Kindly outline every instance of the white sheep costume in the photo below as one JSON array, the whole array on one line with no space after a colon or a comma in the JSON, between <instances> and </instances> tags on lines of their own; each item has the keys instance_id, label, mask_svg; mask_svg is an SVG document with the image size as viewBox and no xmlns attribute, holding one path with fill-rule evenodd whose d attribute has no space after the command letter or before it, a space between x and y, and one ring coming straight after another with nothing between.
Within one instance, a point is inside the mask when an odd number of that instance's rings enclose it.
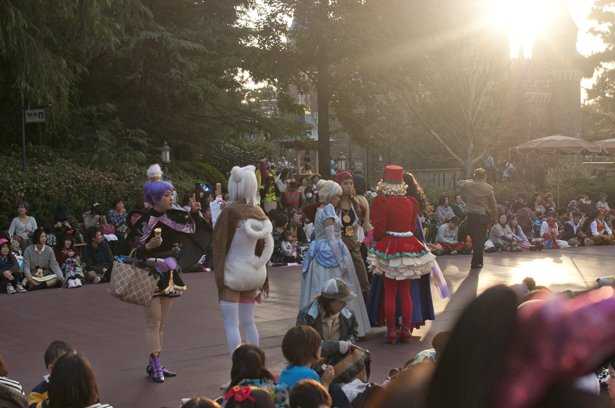
<instances>
[{"instance_id":1,"label":"white sheep costume","mask_svg":"<svg viewBox=\"0 0 615 408\"><path fill-rule=\"evenodd\" d=\"M230 294L239 293L243 296L247 292L259 289L266 295L268 294L268 277L267 264L273 251L272 224L258 204L256 196L258 185L253 166L240 167L234 166L228 184L230 203L222 211L215 225L213 237L214 270L220 299ZM259 344L259 336L254 320L254 302L260 300L260 295L256 297L240 297L239 303L224 300L220 301L230 354L242 343L239 328L239 322L243 327L247 343Z\"/></svg>"}]
</instances>

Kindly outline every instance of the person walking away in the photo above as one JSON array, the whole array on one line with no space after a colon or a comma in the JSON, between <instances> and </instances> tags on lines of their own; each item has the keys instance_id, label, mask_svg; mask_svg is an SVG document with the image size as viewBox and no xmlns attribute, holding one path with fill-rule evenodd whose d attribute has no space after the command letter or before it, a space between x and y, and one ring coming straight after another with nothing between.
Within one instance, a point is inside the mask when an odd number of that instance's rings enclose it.
<instances>
[{"instance_id":1,"label":"person walking away","mask_svg":"<svg viewBox=\"0 0 615 408\"><path fill-rule=\"evenodd\" d=\"M464 194L466 198L466 211L468 223L469 234L472 240L473 254L471 265L472 268L483 268L483 251L487 233L487 229L490 219L496 225L498 213L497 205L493 191L493 187L486 183L486 173L484 169L478 167L475 171L473 180L463 180L459 182L457 186Z\"/></svg>"}]
</instances>

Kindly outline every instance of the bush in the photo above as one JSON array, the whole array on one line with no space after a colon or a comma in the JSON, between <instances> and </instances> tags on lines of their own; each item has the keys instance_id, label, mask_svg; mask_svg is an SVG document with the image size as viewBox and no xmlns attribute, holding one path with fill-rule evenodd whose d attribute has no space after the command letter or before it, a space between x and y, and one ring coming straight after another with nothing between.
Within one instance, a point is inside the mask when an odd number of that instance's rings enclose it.
<instances>
[{"instance_id":1,"label":"bush","mask_svg":"<svg viewBox=\"0 0 615 408\"><path fill-rule=\"evenodd\" d=\"M29 147L28 154L27 171L23 173L20 151L4 156L0 156L0 174L6 175L0 181L0 229L8 229L11 221L17 214L17 204L24 199L30 203L29 215L34 216L40 226L44 226L54 213L58 203L66 203L71 213L78 221L82 221L82 214L91 208L92 203L98 202L108 210L113 199L118 196L124 197L126 209L131 209L138 197L142 195L142 186L146 179L146 166L123 163L112 171L105 171L87 166L82 166L46 147ZM206 183L225 182L222 174L210 165L198 163L182 169L177 166L172 166L167 178L171 181L178 192L178 198L181 199L183 193L192 191L197 180Z\"/></svg>"}]
</instances>

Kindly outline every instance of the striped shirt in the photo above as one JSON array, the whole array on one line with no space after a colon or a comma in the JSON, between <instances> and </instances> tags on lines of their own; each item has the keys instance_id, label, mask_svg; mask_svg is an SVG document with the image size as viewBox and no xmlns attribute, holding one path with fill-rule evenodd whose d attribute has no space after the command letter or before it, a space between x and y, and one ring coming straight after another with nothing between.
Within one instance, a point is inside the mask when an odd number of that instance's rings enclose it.
<instances>
[{"instance_id":1,"label":"striped shirt","mask_svg":"<svg viewBox=\"0 0 615 408\"><path fill-rule=\"evenodd\" d=\"M113 408L113 407L107 404L96 403L96 404L91 405L85 408Z\"/></svg>"},{"instance_id":2,"label":"striped shirt","mask_svg":"<svg viewBox=\"0 0 615 408\"><path fill-rule=\"evenodd\" d=\"M23 389L20 383L16 381L9 379L10 378L0 376L0 385L3 385L15 390L21 394L24 395Z\"/></svg>"}]
</instances>

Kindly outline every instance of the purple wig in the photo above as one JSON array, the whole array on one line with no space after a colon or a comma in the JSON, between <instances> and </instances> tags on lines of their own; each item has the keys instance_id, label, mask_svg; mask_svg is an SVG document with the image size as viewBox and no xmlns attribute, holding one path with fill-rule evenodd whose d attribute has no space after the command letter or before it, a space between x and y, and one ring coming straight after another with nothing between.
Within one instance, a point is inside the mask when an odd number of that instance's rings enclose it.
<instances>
[{"instance_id":1,"label":"purple wig","mask_svg":"<svg viewBox=\"0 0 615 408\"><path fill-rule=\"evenodd\" d=\"M161 205L160 202L161 199L164 195L167 190L174 191L174 187L170 182L166 181L152 181L150 180L143 185L144 199L150 206Z\"/></svg>"}]
</instances>

